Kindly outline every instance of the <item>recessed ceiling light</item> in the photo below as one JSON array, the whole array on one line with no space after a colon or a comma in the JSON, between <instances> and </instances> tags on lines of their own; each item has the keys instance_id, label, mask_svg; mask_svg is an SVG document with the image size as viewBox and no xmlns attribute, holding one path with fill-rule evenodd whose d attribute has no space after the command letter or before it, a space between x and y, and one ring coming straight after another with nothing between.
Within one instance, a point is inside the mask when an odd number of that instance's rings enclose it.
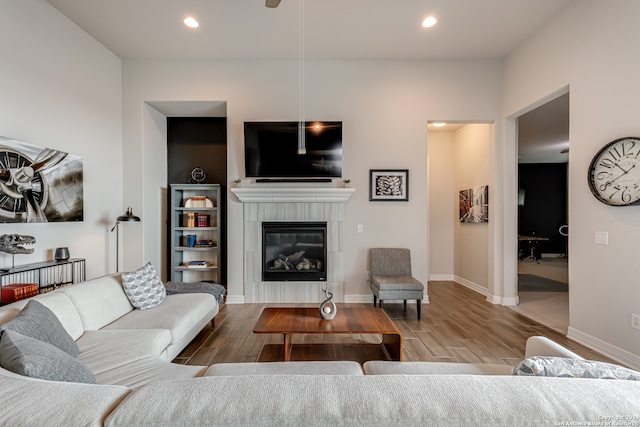
<instances>
[{"instance_id":1,"label":"recessed ceiling light","mask_svg":"<svg viewBox=\"0 0 640 427\"><path fill-rule=\"evenodd\" d=\"M431 16L429 16L422 22L422 26L426 28L429 28L433 26L437 23L437 19L435 17Z\"/></svg>"},{"instance_id":2,"label":"recessed ceiling light","mask_svg":"<svg viewBox=\"0 0 640 427\"><path fill-rule=\"evenodd\" d=\"M195 28L199 27L199 23L195 18L191 17L188 17L184 19L184 24L191 28Z\"/></svg>"},{"instance_id":3,"label":"recessed ceiling light","mask_svg":"<svg viewBox=\"0 0 640 427\"><path fill-rule=\"evenodd\" d=\"M435 127L442 127L446 125L446 123L442 122L435 122L437 123L433 123L431 124Z\"/></svg>"}]
</instances>

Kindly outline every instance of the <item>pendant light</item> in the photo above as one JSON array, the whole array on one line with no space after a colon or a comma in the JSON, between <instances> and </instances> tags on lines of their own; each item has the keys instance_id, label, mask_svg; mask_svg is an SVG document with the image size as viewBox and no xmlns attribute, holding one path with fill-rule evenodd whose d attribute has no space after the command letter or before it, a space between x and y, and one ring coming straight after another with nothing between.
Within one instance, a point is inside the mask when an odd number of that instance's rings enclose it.
<instances>
[{"instance_id":1,"label":"pendant light","mask_svg":"<svg viewBox=\"0 0 640 427\"><path fill-rule=\"evenodd\" d=\"M304 32L304 0L299 0L299 15L298 19L299 29L298 55L299 59L298 65L299 95L299 115L298 138L298 144L297 155L306 155L306 147L305 134L306 130L305 115L305 78L304 49L305 45Z\"/></svg>"}]
</instances>

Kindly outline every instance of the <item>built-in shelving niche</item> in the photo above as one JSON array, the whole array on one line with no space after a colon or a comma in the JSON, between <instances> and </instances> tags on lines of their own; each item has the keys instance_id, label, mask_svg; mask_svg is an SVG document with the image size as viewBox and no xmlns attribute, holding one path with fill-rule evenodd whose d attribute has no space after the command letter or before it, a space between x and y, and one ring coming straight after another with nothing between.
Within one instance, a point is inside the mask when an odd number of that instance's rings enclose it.
<instances>
[{"instance_id":1,"label":"built-in shelving niche","mask_svg":"<svg viewBox=\"0 0 640 427\"><path fill-rule=\"evenodd\" d=\"M207 175L202 184L220 184L222 195L226 194L227 176L227 117L167 117L167 184L191 184L191 171L196 167L202 168ZM226 269L227 261L226 206L226 197L221 197L219 209L221 214L220 235L220 244L224 246L221 251L220 270L220 284L226 287L227 283L227 273ZM167 239L167 259L171 259L170 239ZM170 236L170 225L167 223L166 235ZM167 218L171 218L168 204Z\"/></svg>"}]
</instances>

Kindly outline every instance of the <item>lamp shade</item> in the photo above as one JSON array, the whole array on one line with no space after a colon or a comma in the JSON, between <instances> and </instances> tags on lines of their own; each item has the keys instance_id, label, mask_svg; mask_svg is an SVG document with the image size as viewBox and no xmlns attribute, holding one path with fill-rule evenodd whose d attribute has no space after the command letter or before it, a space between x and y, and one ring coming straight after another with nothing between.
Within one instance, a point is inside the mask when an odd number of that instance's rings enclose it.
<instances>
[{"instance_id":1,"label":"lamp shade","mask_svg":"<svg viewBox=\"0 0 640 427\"><path fill-rule=\"evenodd\" d=\"M117 221L121 222L126 221L130 221L137 222L141 221L140 217L133 215L131 206L126 211L124 215L122 215L117 218Z\"/></svg>"}]
</instances>

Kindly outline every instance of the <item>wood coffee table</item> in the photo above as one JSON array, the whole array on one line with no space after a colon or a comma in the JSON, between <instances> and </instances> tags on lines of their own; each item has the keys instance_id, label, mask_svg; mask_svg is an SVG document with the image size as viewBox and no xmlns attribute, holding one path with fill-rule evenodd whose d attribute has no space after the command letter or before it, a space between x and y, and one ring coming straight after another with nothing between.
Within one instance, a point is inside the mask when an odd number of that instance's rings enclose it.
<instances>
[{"instance_id":1,"label":"wood coffee table","mask_svg":"<svg viewBox=\"0 0 640 427\"><path fill-rule=\"evenodd\" d=\"M401 333L382 308L364 307L338 308L335 319L325 320L321 318L318 308L312 307L303 308L281 307L265 308L254 327L253 332L257 334L282 334L284 338L284 347L278 346L280 351L267 350L267 355L263 356L269 346L265 345L261 357L262 361L277 359L282 360L281 351L284 350L284 361L292 361L292 355L296 353L294 359L299 360L339 360L343 357L364 361L373 359L402 360L402 337ZM382 342L378 344L367 343L349 344L292 344L292 334L374 334L382 336ZM360 353L354 357L352 349ZM352 353L346 352L345 348L349 349ZM374 352L370 347L375 347ZM324 345L324 349L318 348Z\"/></svg>"}]
</instances>

